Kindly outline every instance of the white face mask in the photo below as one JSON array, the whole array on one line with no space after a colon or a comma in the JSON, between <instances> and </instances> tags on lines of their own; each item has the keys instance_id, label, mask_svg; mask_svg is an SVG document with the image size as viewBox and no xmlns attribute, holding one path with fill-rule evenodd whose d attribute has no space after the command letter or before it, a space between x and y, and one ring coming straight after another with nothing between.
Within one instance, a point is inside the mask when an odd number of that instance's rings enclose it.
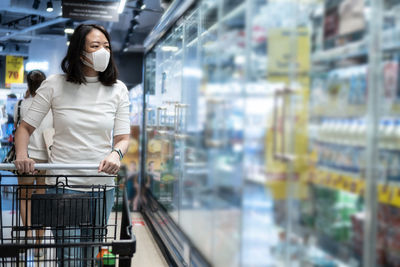
<instances>
[{"instance_id":1,"label":"white face mask","mask_svg":"<svg viewBox=\"0 0 400 267\"><path fill-rule=\"evenodd\" d=\"M103 47L102 48L94 52L90 53L83 51L83 55L85 56L93 62L93 64L90 63L83 59L82 60L83 63L88 66L92 68L96 71L102 72L105 71L108 65L110 57L110 52L108 51Z\"/></svg>"}]
</instances>

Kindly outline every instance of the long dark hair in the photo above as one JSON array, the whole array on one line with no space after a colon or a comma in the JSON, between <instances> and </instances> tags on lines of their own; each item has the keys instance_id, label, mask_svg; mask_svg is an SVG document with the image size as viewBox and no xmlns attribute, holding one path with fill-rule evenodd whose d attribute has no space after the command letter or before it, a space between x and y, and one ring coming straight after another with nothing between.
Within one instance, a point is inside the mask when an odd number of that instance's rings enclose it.
<instances>
[{"instance_id":1,"label":"long dark hair","mask_svg":"<svg viewBox=\"0 0 400 267\"><path fill-rule=\"evenodd\" d=\"M92 30L96 29L102 32L106 37L108 41L110 48L110 60L108 66L104 72L99 72L99 81L106 86L110 86L117 82L116 81L118 76L118 71L114 62L112 50L110 37L107 31L102 26L94 24L80 24L75 30L73 34L70 39L70 42L67 53L62 62L61 65L62 70L66 73L67 81L78 84L87 83L83 73L83 64L81 61L81 56L84 49L87 34Z\"/></svg>"},{"instance_id":2,"label":"long dark hair","mask_svg":"<svg viewBox=\"0 0 400 267\"><path fill-rule=\"evenodd\" d=\"M25 94L25 98L29 97L29 95L33 97L36 95L36 91L40 86L42 82L46 79L46 76L42 71L38 70L31 70L27 75L27 83L28 89Z\"/></svg>"}]
</instances>

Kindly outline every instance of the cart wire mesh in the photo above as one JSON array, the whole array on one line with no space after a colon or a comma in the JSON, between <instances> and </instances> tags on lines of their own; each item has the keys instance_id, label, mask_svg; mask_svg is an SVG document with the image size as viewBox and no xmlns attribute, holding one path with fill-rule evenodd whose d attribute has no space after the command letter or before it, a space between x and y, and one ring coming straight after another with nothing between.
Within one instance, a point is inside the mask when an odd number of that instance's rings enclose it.
<instances>
[{"instance_id":1,"label":"cart wire mesh","mask_svg":"<svg viewBox=\"0 0 400 267\"><path fill-rule=\"evenodd\" d=\"M44 185L23 185L18 183L16 173L0 171L0 205L2 212L0 219L0 266L8 266L116 266L131 267L131 260L136 249L136 240L133 234L126 192L121 185L122 180L119 176L99 175L80 176L66 175L19 175L19 179L43 177L52 182ZM116 185L69 185L68 178L79 177L83 179L87 177L112 177ZM68 169L97 169L98 165L84 164L67 165L59 164L35 164L37 170L54 169L61 171ZM15 170L14 164L0 164L0 170Z\"/></svg>"}]
</instances>

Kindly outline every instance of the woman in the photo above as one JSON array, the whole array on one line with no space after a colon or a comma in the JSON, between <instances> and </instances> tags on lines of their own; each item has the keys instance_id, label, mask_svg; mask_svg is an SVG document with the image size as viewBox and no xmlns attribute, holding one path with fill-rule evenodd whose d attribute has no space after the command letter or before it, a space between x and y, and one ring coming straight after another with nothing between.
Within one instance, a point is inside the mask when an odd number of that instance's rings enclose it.
<instances>
[{"instance_id":1,"label":"woman","mask_svg":"<svg viewBox=\"0 0 400 267\"><path fill-rule=\"evenodd\" d=\"M31 202L30 200L33 192L32 187L36 181L36 186L40 186L35 189L35 194L43 194L45 191L45 178L39 176L35 177L18 177L18 184L21 185L20 191L20 213L23 225L30 227L31 225L31 216L30 212L31 208ZM28 88L25 94L24 99L21 104L17 103L14 109L14 128L17 129L18 125L18 115L21 120L25 118L32 103L37 90L41 84L46 78L45 74L39 70L33 70L27 74L27 84ZM48 162L48 156L46 147L43 138L43 130L50 128L52 128L52 115L49 111L40 125L30 137L28 148L28 153L31 159L32 159L37 163L44 163ZM36 243L40 243L44 233L44 230L36 230ZM35 250L35 256L43 256L43 250ZM26 233L28 238L32 238L32 232L29 227ZM36 175L44 175L46 171L39 171Z\"/></svg>"},{"instance_id":2,"label":"woman","mask_svg":"<svg viewBox=\"0 0 400 267\"><path fill-rule=\"evenodd\" d=\"M109 34L101 25L78 25L71 37L67 54L63 60L61 65L64 75L53 75L43 82L37 93L27 115L23 120L16 133L16 159L14 163L18 171L24 173L32 173L35 169L33 160L28 157L27 148L29 137L40 124L45 114L51 109L53 114L55 132L49 162L54 163L74 164L81 163L99 163L98 171L84 170L73 170L63 171L63 174L76 176L68 178L68 184L74 186L80 186L80 189L62 191L69 194L81 193L92 194L89 187L85 190L86 185L114 185L114 177L90 177L99 173L116 174L120 167L122 157L128 147L130 129L129 116L129 105L128 90L122 82L117 80L117 69L114 63ZM57 249L57 258L68 266L72 266L75 258L96 256L97 251L66 249ZM107 219L112 209L114 189L106 190L106 207ZM70 235L62 231L53 231L57 243L62 241L60 237ZM48 190L47 194L57 194L56 188ZM54 179L47 178L46 184L54 184ZM90 235L81 233L81 241ZM79 242L79 240L71 238L68 242ZM49 171L51 175L58 171ZM89 177L75 177L80 175Z\"/></svg>"}]
</instances>

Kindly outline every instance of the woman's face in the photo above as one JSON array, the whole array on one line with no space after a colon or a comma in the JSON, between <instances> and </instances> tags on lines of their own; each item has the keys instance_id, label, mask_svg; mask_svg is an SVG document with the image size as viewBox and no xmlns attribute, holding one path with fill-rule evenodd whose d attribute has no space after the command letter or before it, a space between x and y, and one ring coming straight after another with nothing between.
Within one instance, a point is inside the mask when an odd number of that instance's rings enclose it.
<instances>
[{"instance_id":1,"label":"woman's face","mask_svg":"<svg viewBox=\"0 0 400 267\"><path fill-rule=\"evenodd\" d=\"M92 29L87 35L84 49L86 52L91 53L103 48L110 52L110 45L106 37L102 32L97 29Z\"/></svg>"}]
</instances>

